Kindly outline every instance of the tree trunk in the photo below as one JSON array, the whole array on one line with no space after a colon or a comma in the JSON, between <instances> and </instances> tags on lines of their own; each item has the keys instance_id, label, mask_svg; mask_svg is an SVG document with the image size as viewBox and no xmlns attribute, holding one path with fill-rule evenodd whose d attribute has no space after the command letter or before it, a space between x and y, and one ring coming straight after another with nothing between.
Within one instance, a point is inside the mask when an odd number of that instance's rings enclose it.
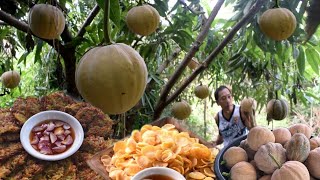
<instances>
[{"instance_id":1,"label":"tree trunk","mask_svg":"<svg viewBox=\"0 0 320 180\"><path fill-rule=\"evenodd\" d=\"M61 53L62 58L63 57L65 65L65 75L66 79L65 80L67 92L72 96L79 99L80 95L76 87L75 81L75 77L76 63L75 49L76 48L72 47L70 48L65 49L65 51Z\"/></svg>"}]
</instances>

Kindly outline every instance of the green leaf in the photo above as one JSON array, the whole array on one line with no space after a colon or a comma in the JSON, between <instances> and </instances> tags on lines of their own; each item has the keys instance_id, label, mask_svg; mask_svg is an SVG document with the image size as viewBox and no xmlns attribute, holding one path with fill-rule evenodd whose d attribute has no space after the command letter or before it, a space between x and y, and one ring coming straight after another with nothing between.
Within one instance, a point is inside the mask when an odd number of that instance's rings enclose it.
<instances>
[{"instance_id":1,"label":"green leaf","mask_svg":"<svg viewBox=\"0 0 320 180\"><path fill-rule=\"evenodd\" d=\"M314 93L306 92L305 95L309 97L311 97L319 101L320 101L320 97L319 99L318 95L312 94Z\"/></svg>"},{"instance_id":2,"label":"green leaf","mask_svg":"<svg viewBox=\"0 0 320 180\"><path fill-rule=\"evenodd\" d=\"M180 4L180 3L181 2L177 1L170 11L169 10L168 14L172 14L170 13L177 9Z\"/></svg>"},{"instance_id":3,"label":"green leaf","mask_svg":"<svg viewBox=\"0 0 320 180\"><path fill-rule=\"evenodd\" d=\"M39 40L38 38L37 43L34 59L34 63L35 63L39 62L41 65L42 60L41 62L41 51L43 46L43 42L40 38Z\"/></svg>"},{"instance_id":4,"label":"green leaf","mask_svg":"<svg viewBox=\"0 0 320 180\"><path fill-rule=\"evenodd\" d=\"M148 103L150 109L151 107L152 112L153 110L153 102L152 104L151 99L146 92L145 94L144 92L144 96L142 96L146 98L145 99Z\"/></svg>"},{"instance_id":5,"label":"green leaf","mask_svg":"<svg viewBox=\"0 0 320 180\"><path fill-rule=\"evenodd\" d=\"M9 32L10 34L10 29L8 28L3 28L2 30L1 28L0 35L0 39L2 39L6 37Z\"/></svg>"},{"instance_id":6,"label":"green leaf","mask_svg":"<svg viewBox=\"0 0 320 180\"><path fill-rule=\"evenodd\" d=\"M119 0L110 0L110 18L113 22L118 28L120 27L121 15ZM105 0L96 0L100 8L104 10L104 4Z\"/></svg>"},{"instance_id":7,"label":"green leaf","mask_svg":"<svg viewBox=\"0 0 320 180\"><path fill-rule=\"evenodd\" d=\"M187 51L188 51L188 45L187 47L185 39L179 36L173 36L171 37L173 41L174 40L178 45L179 43L179 47L180 46L182 50Z\"/></svg>"},{"instance_id":8,"label":"green leaf","mask_svg":"<svg viewBox=\"0 0 320 180\"><path fill-rule=\"evenodd\" d=\"M154 3L155 1L155 6L153 6L159 13L160 16L165 17L166 15L167 10L168 12L168 4L166 3L162 0L155 0Z\"/></svg>"},{"instance_id":9,"label":"green leaf","mask_svg":"<svg viewBox=\"0 0 320 180\"><path fill-rule=\"evenodd\" d=\"M319 56L319 52L316 49L312 48L310 48L310 47L306 49L307 60L311 67L315 73L319 74L319 65L320 63L318 62L319 60L318 61L320 54Z\"/></svg>"},{"instance_id":10,"label":"green leaf","mask_svg":"<svg viewBox=\"0 0 320 180\"><path fill-rule=\"evenodd\" d=\"M150 74L150 76L157 84L161 85L162 83L161 84L161 79L159 79L159 77L153 74Z\"/></svg>"},{"instance_id":11,"label":"green leaf","mask_svg":"<svg viewBox=\"0 0 320 180\"><path fill-rule=\"evenodd\" d=\"M292 52L293 59L297 59L299 55L299 49L296 47L298 46L292 45L293 53Z\"/></svg>"},{"instance_id":12,"label":"green leaf","mask_svg":"<svg viewBox=\"0 0 320 180\"><path fill-rule=\"evenodd\" d=\"M306 59L304 50L300 45L299 49L299 53L297 59L297 63L298 69L300 74L303 75L305 70L305 59Z\"/></svg>"},{"instance_id":13,"label":"green leaf","mask_svg":"<svg viewBox=\"0 0 320 180\"><path fill-rule=\"evenodd\" d=\"M183 30L180 30L176 32L177 35L184 39L187 44L192 44L192 43L194 40L192 36L192 35L187 32Z\"/></svg>"},{"instance_id":14,"label":"green leaf","mask_svg":"<svg viewBox=\"0 0 320 180\"><path fill-rule=\"evenodd\" d=\"M23 53L20 57L18 61L18 63L19 65L22 61L26 66L26 59L29 53L27 51Z\"/></svg>"}]
</instances>

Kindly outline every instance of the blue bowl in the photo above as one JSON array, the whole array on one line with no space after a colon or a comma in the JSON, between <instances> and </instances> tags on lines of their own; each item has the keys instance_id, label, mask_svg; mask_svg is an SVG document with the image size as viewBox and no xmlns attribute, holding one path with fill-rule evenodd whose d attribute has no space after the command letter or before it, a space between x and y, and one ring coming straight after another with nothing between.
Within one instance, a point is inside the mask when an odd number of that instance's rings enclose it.
<instances>
[{"instance_id":1,"label":"blue bowl","mask_svg":"<svg viewBox=\"0 0 320 180\"><path fill-rule=\"evenodd\" d=\"M229 169L224 165L221 165L221 163L223 160L223 156L227 149L234 146L239 146L241 141L247 138L247 135L243 135L235 139L225 147L221 150L220 151L216 157L214 164L214 169L216 176L218 180L228 180L221 174L224 172L225 172L229 173Z\"/></svg>"}]
</instances>

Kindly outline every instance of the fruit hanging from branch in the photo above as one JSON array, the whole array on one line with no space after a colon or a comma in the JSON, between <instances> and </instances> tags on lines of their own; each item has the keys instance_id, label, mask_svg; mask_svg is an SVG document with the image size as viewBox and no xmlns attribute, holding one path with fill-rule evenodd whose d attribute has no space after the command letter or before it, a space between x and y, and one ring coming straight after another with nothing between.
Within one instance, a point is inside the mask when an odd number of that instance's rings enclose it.
<instances>
[{"instance_id":1,"label":"fruit hanging from branch","mask_svg":"<svg viewBox=\"0 0 320 180\"><path fill-rule=\"evenodd\" d=\"M209 95L209 89L207 85L203 85L201 84L197 86L197 88L196 86L194 90L195 96L201 99L204 99L208 97Z\"/></svg>"},{"instance_id":2,"label":"fruit hanging from branch","mask_svg":"<svg viewBox=\"0 0 320 180\"><path fill-rule=\"evenodd\" d=\"M20 82L20 76L18 72L14 71L6 71L8 72L4 72L1 76L1 81L4 86L5 87L11 89L12 89L18 86Z\"/></svg>"},{"instance_id":3,"label":"fruit hanging from branch","mask_svg":"<svg viewBox=\"0 0 320 180\"><path fill-rule=\"evenodd\" d=\"M259 25L260 29L265 35L274 40L280 41L286 39L292 35L296 28L296 19L293 13L289 10L285 8L274 8L266 11L261 15L259 21Z\"/></svg>"},{"instance_id":4,"label":"fruit hanging from branch","mask_svg":"<svg viewBox=\"0 0 320 180\"><path fill-rule=\"evenodd\" d=\"M64 15L61 10L54 6L47 4L35 4L30 10L28 19L29 27L33 34L41 38L46 39L55 39L59 37L62 33L65 27L65 19Z\"/></svg>"},{"instance_id":5,"label":"fruit hanging from branch","mask_svg":"<svg viewBox=\"0 0 320 180\"><path fill-rule=\"evenodd\" d=\"M137 51L136 51L131 47L125 44L119 43L109 45L100 47L96 47L88 51L81 59L76 71L75 77L76 79L76 85L80 93L86 101L101 109L108 114L120 114L126 112L138 103L144 92L147 81L147 69L144 61Z\"/></svg>"},{"instance_id":6,"label":"fruit hanging from branch","mask_svg":"<svg viewBox=\"0 0 320 180\"><path fill-rule=\"evenodd\" d=\"M288 103L283 99L272 99L268 102L267 107L267 119L282 120L288 115Z\"/></svg>"},{"instance_id":7,"label":"fruit hanging from branch","mask_svg":"<svg viewBox=\"0 0 320 180\"><path fill-rule=\"evenodd\" d=\"M190 105L185 101L179 101L181 102L177 102L173 104L171 111L172 115L176 118L182 120L188 118L190 115L192 110L191 109Z\"/></svg>"},{"instance_id":8,"label":"fruit hanging from branch","mask_svg":"<svg viewBox=\"0 0 320 180\"><path fill-rule=\"evenodd\" d=\"M139 6L131 8L128 12L126 18L126 23L130 30L135 33L140 35L147 36L155 32L158 27L160 20L160 16L157 10L153 7L149 5L141 5L143 6Z\"/></svg>"},{"instance_id":9,"label":"fruit hanging from branch","mask_svg":"<svg viewBox=\"0 0 320 180\"><path fill-rule=\"evenodd\" d=\"M196 69L199 65L199 63L195 57L193 57L188 64L188 67L192 70Z\"/></svg>"},{"instance_id":10,"label":"fruit hanging from branch","mask_svg":"<svg viewBox=\"0 0 320 180\"><path fill-rule=\"evenodd\" d=\"M134 107L142 97L146 87L148 74L145 62L138 52L128 45L121 43L112 43L111 37L109 33L110 0L106 0L104 6L104 35L106 46L100 46L90 49L81 59L77 67L75 75L77 89L82 96L86 101L99 108L107 114L122 114Z\"/></svg>"}]
</instances>

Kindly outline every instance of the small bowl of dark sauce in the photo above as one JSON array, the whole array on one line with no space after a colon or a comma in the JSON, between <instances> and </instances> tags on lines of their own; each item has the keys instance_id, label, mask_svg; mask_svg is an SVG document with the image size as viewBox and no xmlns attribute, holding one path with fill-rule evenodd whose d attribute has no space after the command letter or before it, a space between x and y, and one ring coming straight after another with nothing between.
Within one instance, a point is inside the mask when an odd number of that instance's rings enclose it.
<instances>
[{"instance_id":1,"label":"small bowl of dark sauce","mask_svg":"<svg viewBox=\"0 0 320 180\"><path fill-rule=\"evenodd\" d=\"M67 158L73 154L79 149L82 144L84 136L84 132L82 127L78 120L72 116L66 113L61 111L50 110L38 113L29 118L24 124L21 130L20 135L20 140L24 149L31 155L39 159L44 160L51 161L55 161Z\"/></svg>"},{"instance_id":2,"label":"small bowl of dark sauce","mask_svg":"<svg viewBox=\"0 0 320 180\"><path fill-rule=\"evenodd\" d=\"M170 168L164 167L151 167L142 170L135 175L133 176L131 180L186 180L184 176L178 172Z\"/></svg>"}]
</instances>

